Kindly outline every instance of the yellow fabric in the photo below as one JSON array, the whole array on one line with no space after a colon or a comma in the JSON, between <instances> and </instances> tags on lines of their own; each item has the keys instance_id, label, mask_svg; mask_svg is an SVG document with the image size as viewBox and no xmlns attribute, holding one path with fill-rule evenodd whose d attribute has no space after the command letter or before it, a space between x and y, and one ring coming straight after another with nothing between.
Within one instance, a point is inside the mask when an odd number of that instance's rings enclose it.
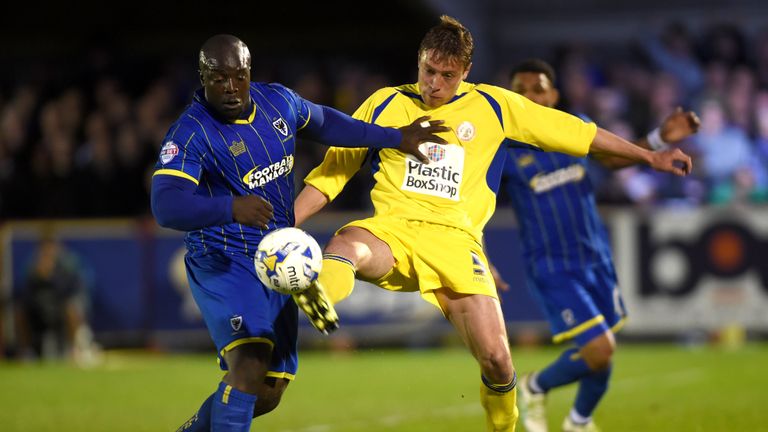
<instances>
[{"instance_id":1,"label":"yellow fabric","mask_svg":"<svg viewBox=\"0 0 768 432\"><path fill-rule=\"evenodd\" d=\"M597 315L591 319L582 323L575 327L567 331L563 332L553 335L552 339L554 343L559 343L573 338L580 334L585 332L595 326L605 321L604 315Z\"/></svg>"},{"instance_id":2,"label":"yellow fabric","mask_svg":"<svg viewBox=\"0 0 768 432\"><path fill-rule=\"evenodd\" d=\"M435 289L447 287L458 293L486 295L498 299L496 287L488 269L488 261L479 243L466 232L456 228L424 222L407 220L395 217L375 216L374 217L352 222L346 225L364 228L389 245L395 260L395 267L382 278L368 281L388 290L397 291L419 291L424 299L439 308L439 304L434 294Z\"/></svg>"},{"instance_id":3,"label":"yellow fabric","mask_svg":"<svg viewBox=\"0 0 768 432\"><path fill-rule=\"evenodd\" d=\"M349 263L333 259L324 258L321 271L318 279L329 298L332 304L336 304L351 294L354 287L355 277L355 270Z\"/></svg>"},{"instance_id":4,"label":"yellow fabric","mask_svg":"<svg viewBox=\"0 0 768 432\"><path fill-rule=\"evenodd\" d=\"M486 420L487 430L491 432L514 432L519 413L516 404L516 388L508 392L504 393L496 392L488 388L485 384L481 383L481 389L480 393L481 403L486 413Z\"/></svg>"},{"instance_id":5,"label":"yellow fabric","mask_svg":"<svg viewBox=\"0 0 768 432\"><path fill-rule=\"evenodd\" d=\"M417 84L385 88L374 93L355 113L354 117L386 126L402 127L427 114L434 120L442 120L453 130L440 136L447 140L448 145L422 144L422 152L432 154L430 164L425 165L395 149L384 149L374 152L372 159L375 183L371 194L376 216L391 216L457 227L466 231L480 241L483 227L490 218L495 207L496 195L488 181L489 168L493 163L495 172L501 169L501 158L496 157L506 138L538 146L549 151L560 151L577 156L585 156L596 133L596 125L560 111L538 105L511 91L491 85L462 83L454 101L432 110L421 102ZM307 176L305 183L314 186L332 200L361 166L369 149L331 147L327 152L324 161Z\"/></svg>"}]
</instances>

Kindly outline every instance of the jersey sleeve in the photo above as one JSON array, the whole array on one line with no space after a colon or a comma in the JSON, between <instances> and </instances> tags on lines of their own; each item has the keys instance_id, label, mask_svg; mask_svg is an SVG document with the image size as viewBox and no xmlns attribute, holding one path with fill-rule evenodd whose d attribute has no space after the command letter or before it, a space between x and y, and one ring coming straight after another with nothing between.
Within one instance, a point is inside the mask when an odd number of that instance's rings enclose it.
<instances>
[{"instance_id":1,"label":"jersey sleeve","mask_svg":"<svg viewBox=\"0 0 768 432\"><path fill-rule=\"evenodd\" d=\"M510 91L499 88L504 110L504 131L507 138L533 145L547 151L556 151L579 157L586 155L596 134L597 128L596 123L586 122L577 117L559 110L537 104L524 97Z\"/></svg>"},{"instance_id":2,"label":"jersey sleeve","mask_svg":"<svg viewBox=\"0 0 768 432\"><path fill-rule=\"evenodd\" d=\"M368 150L367 148L353 148L331 147L327 151L323 162L311 171L304 180L305 184L313 186L329 198L331 202L343 189L346 184L354 175L359 170L363 163Z\"/></svg>"},{"instance_id":3,"label":"jersey sleeve","mask_svg":"<svg viewBox=\"0 0 768 432\"><path fill-rule=\"evenodd\" d=\"M279 91L286 99L291 106L296 117L296 130L299 131L306 127L310 121L312 114L310 107L310 103L297 94L296 92L289 88L277 83L270 84Z\"/></svg>"},{"instance_id":4,"label":"jersey sleeve","mask_svg":"<svg viewBox=\"0 0 768 432\"><path fill-rule=\"evenodd\" d=\"M362 166L368 150L367 148L353 148L331 147L326 153L323 162L311 171L304 180L305 184L313 186L325 195L331 202L341 192L346 184ZM352 117L361 120L370 122L373 116L376 94L374 94L365 101L356 111Z\"/></svg>"},{"instance_id":5,"label":"jersey sleeve","mask_svg":"<svg viewBox=\"0 0 768 432\"><path fill-rule=\"evenodd\" d=\"M162 175L176 176L190 181L198 185L202 174L203 162L206 152L206 141L200 128L196 128L182 121L172 126L163 142L153 176Z\"/></svg>"}]
</instances>

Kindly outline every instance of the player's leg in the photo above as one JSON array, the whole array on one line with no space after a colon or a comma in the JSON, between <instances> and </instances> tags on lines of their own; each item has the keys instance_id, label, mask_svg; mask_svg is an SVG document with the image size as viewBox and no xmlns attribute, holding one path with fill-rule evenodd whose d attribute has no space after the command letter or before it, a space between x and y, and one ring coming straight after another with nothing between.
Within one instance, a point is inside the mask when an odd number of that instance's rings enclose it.
<instances>
[{"instance_id":1,"label":"player's leg","mask_svg":"<svg viewBox=\"0 0 768 432\"><path fill-rule=\"evenodd\" d=\"M364 279L378 279L391 270L394 265L394 260L389 245L366 229L354 226L350 226L343 229L333 237L324 250L323 269L320 277L332 302L337 303L350 295L354 287L355 276L358 272Z\"/></svg>"},{"instance_id":2,"label":"player's leg","mask_svg":"<svg viewBox=\"0 0 768 432\"><path fill-rule=\"evenodd\" d=\"M609 269L591 269L585 271L550 275L535 279L535 291L544 306L553 330L555 341L573 339L577 346L565 350L556 360L542 370L526 376L521 381L521 418L527 428L534 431L546 431L546 420L543 403L544 397L550 390L576 382L580 382L580 389L567 421L574 427L594 427L591 416L597 404L607 389L607 381L610 376L610 364L616 342L610 327L623 318L623 307L614 306L615 279Z\"/></svg>"},{"instance_id":3,"label":"player's leg","mask_svg":"<svg viewBox=\"0 0 768 432\"><path fill-rule=\"evenodd\" d=\"M263 410L266 406L271 405L272 401L266 400L257 405L258 395L262 393L268 395L267 391L263 388L272 348L270 344L262 343L251 343L238 346L227 352L223 356L229 369L220 382L216 391L207 398L195 414L176 431L179 432L236 431L246 431L250 429L251 419L257 416L256 409Z\"/></svg>"},{"instance_id":4,"label":"player's leg","mask_svg":"<svg viewBox=\"0 0 768 432\"><path fill-rule=\"evenodd\" d=\"M612 370L612 363L616 345L614 331L620 327L626 314L622 298L616 284L616 278L612 267L594 269L594 278L596 282L588 286L590 298L605 318L606 326L610 326L611 330L589 340L585 344L583 339L576 338L580 348L579 353L590 368L590 372L579 380L579 386L573 406L563 424L563 429L567 431L588 431L597 429L592 420L592 415L601 400L607 392Z\"/></svg>"},{"instance_id":5,"label":"player's leg","mask_svg":"<svg viewBox=\"0 0 768 432\"><path fill-rule=\"evenodd\" d=\"M516 377L511 358L506 330L498 299L483 295L470 295L460 294L446 288L433 291L446 317L454 326L465 344L479 363L482 373L481 402L486 412L487 426L490 431L514 431L518 415L515 389Z\"/></svg>"},{"instance_id":6,"label":"player's leg","mask_svg":"<svg viewBox=\"0 0 768 432\"><path fill-rule=\"evenodd\" d=\"M259 282L250 259L224 255L209 255L202 257L185 257L192 294L200 309L220 357L221 367L227 371L214 394L206 400L193 418L182 426L181 431L249 431L253 415L267 412L277 404L284 388L271 392L263 387L268 373L282 377L292 377L296 370L296 355L295 351L297 311L291 298L268 289ZM263 395L266 399L257 407L258 395Z\"/></svg>"},{"instance_id":7,"label":"player's leg","mask_svg":"<svg viewBox=\"0 0 768 432\"><path fill-rule=\"evenodd\" d=\"M593 339L579 349L579 354L590 368L590 372L580 378L578 389L574 404L564 422L562 427L564 431L592 431L597 429L592 420L592 415L598 404L607 391L612 369L612 356L615 349L615 339L612 331L608 331Z\"/></svg>"},{"instance_id":8,"label":"player's leg","mask_svg":"<svg viewBox=\"0 0 768 432\"><path fill-rule=\"evenodd\" d=\"M331 239L324 249L323 268L316 283L302 293L294 295L296 302L317 329L326 333L336 328L338 319L332 306L350 295L354 287L356 274L372 279L382 276L394 266L394 259L391 251L386 243L364 228L349 226L341 230Z\"/></svg>"},{"instance_id":9,"label":"player's leg","mask_svg":"<svg viewBox=\"0 0 768 432\"><path fill-rule=\"evenodd\" d=\"M290 381L287 379L281 378L267 377L261 385L257 394L258 398L255 405L253 415L254 418L268 413L274 410L280 403L282 396Z\"/></svg>"}]
</instances>

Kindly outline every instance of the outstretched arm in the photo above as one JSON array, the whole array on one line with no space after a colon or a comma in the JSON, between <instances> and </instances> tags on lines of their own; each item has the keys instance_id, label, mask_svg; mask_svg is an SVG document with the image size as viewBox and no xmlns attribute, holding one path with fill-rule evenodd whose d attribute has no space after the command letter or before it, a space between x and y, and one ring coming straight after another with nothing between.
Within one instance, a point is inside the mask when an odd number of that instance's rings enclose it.
<instances>
[{"instance_id":1,"label":"outstretched arm","mask_svg":"<svg viewBox=\"0 0 768 432\"><path fill-rule=\"evenodd\" d=\"M434 134L441 132L447 132L451 129L442 125L443 121L428 121L429 117L425 116L417 119L409 125L398 129L379 126L356 119L330 107L318 105L305 101L311 113L309 122L303 130L310 138L325 144L334 146L349 147L396 148L405 153L412 154L425 163L429 162L428 158L419 151L419 143L430 142L443 144L447 141Z\"/></svg>"},{"instance_id":2,"label":"outstretched arm","mask_svg":"<svg viewBox=\"0 0 768 432\"><path fill-rule=\"evenodd\" d=\"M675 144L697 132L700 122L698 116L692 111L683 112L682 108L678 107L675 112L668 116L663 122L661 126L636 142L636 145L649 150L658 151L667 150L666 144ZM633 160L616 156L604 154L594 154L595 159L603 165L611 169L617 169L636 164L637 162Z\"/></svg>"},{"instance_id":3,"label":"outstretched arm","mask_svg":"<svg viewBox=\"0 0 768 432\"><path fill-rule=\"evenodd\" d=\"M295 217L295 226L299 226L312 216L323 208L330 201L328 197L315 187L309 184L307 184L298 195L294 203Z\"/></svg>"},{"instance_id":4,"label":"outstretched arm","mask_svg":"<svg viewBox=\"0 0 768 432\"><path fill-rule=\"evenodd\" d=\"M628 160L632 163L644 163L659 171L672 173L679 176L683 176L689 174L692 168L692 162L691 158L679 149L673 149L655 152L635 145L628 141L602 128L598 128L595 136L590 147L590 153L595 155L598 159L608 156L617 156Z\"/></svg>"}]
</instances>

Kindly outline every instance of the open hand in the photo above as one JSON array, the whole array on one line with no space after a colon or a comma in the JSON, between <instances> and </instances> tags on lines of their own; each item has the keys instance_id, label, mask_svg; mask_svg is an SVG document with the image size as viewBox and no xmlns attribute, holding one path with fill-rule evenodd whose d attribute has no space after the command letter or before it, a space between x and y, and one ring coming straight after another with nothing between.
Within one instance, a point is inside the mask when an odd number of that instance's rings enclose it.
<instances>
[{"instance_id":1,"label":"open hand","mask_svg":"<svg viewBox=\"0 0 768 432\"><path fill-rule=\"evenodd\" d=\"M420 143L429 142L445 145L446 141L435 134L437 133L450 131L450 128L442 125L445 121L439 120L429 121L430 116L424 116L417 119L409 125L399 128L402 134L402 139L398 149L404 153L411 154L425 164L429 163L429 159L419 149Z\"/></svg>"},{"instance_id":2,"label":"open hand","mask_svg":"<svg viewBox=\"0 0 768 432\"><path fill-rule=\"evenodd\" d=\"M658 171L667 172L680 176L684 176L690 173L692 169L692 162L691 157L684 153L678 148L653 152L651 163L651 167Z\"/></svg>"},{"instance_id":3,"label":"open hand","mask_svg":"<svg viewBox=\"0 0 768 432\"><path fill-rule=\"evenodd\" d=\"M233 219L237 222L246 225L264 229L268 228L267 224L273 215L273 209L272 205L261 197L256 195L247 195L245 196L237 196L233 198L232 209Z\"/></svg>"}]
</instances>

